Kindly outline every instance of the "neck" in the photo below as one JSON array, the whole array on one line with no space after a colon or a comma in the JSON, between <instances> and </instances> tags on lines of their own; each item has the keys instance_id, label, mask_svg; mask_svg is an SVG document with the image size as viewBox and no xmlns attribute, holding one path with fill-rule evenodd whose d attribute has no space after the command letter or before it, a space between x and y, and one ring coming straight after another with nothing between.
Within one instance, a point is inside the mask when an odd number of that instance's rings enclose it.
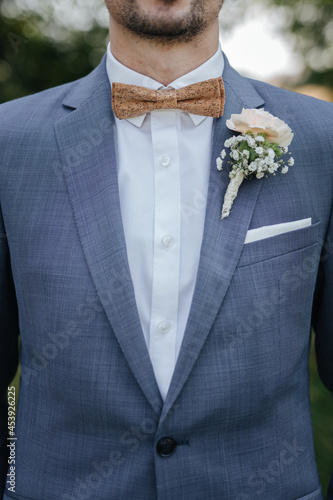
<instances>
[{"instance_id":1,"label":"neck","mask_svg":"<svg viewBox=\"0 0 333 500\"><path fill-rule=\"evenodd\" d=\"M219 35L219 29L217 20L203 33L195 39L190 42L165 44L160 44L148 39L144 39L126 30L110 17L110 39L112 51L115 58L124 65L133 70L157 81L166 86L176 79L193 70L202 64L214 55L218 47Z\"/></svg>"}]
</instances>

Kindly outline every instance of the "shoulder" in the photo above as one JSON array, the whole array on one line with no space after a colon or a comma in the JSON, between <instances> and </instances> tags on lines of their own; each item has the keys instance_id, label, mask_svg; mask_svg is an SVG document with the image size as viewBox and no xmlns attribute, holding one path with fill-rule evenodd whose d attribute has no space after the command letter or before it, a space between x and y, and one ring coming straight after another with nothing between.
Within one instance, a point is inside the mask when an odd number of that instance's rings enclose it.
<instances>
[{"instance_id":1,"label":"shoulder","mask_svg":"<svg viewBox=\"0 0 333 500\"><path fill-rule=\"evenodd\" d=\"M251 84L262 97L265 102L264 109L286 122L290 127L294 133L293 148L302 152L303 159L308 158L314 164L327 165L332 173L333 155L333 103L325 101L271 85L266 83L251 80Z\"/></svg>"},{"instance_id":2,"label":"shoulder","mask_svg":"<svg viewBox=\"0 0 333 500\"><path fill-rule=\"evenodd\" d=\"M226 87L226 107L228 114L239 113L242 108L251 108L264 109L276 117L284 121L291 129L294 135L290 150L298 165L302 165L301 169L293 169L299 175L299 179L304 179L308 182L314 184L319 182L333 186L333 104L288 90L263 82L247 78L240 75L232 68L227 60L223 77ZM228 97L230 99L229 106L227 102Z\"/></svg>"},{"instance_id":3,"label":"shoulder","mask_svg":"<svg viewBox=\"0 0 333 500\"><path fill-rule=\"evenodd\" d=\"M43 91L35 94L10 101L0 105L0 120L2 127L7 126L19 126L24 124L28 120L32 118L36 118L41 115L48 117L54 113L57 108L61 108L61 104L66 95L69 93L76 82L73 82Z\"/></svg>"},{"instance_id":4,"label":"shoulder","mask_svg":"<svg viewBox=\"0 0 333 500\"><path fill-rule=\"evenodd\" d=\"M277 116L283 119L284 115L292 118L304 120L306 116L309 122L319 118L333 122L333 103L321 100L311 97L264 82L246 77L239 74L230 64L224 53L225 66L223 74L223 78L229 94L232 95L241 103L253 104L253 107L263 107L268 111Z\"/></svg>"},{"instance_id":5,"label":"shoulder","mask_svg":"<svg viewBox=\"0 0 333 500\"><path fill-rule=\"evenodd\" d=\"M299 146L307 150L310 148L326 156L329 155L331 164L333 161L333 103L325 101L288 90L263 82L243 77L240 77L262 98L262 103L260 107L287 123L294 133L295 138L294 142L298 142Z\"/></svg>"},{"instance_id":6,"label":"shoulder","mask_svg":"<svg viewBox=\"0 0 333 500\"><path fill-rule=\"evenodd\" d=\"M70 111L71 106L65 106L71 95L72 109L75 109L76 105L88 98L95 90L101 82L105 84L106 80L105 61L103 59L99 66L93 70L90 74L78 80L56 87L28 96L11 101L0 105L0 123L1 137L7 130L7 139L10 132L23 132L27 129L31 132L34 128L40 131L48 127Z\"/></svg>"},{"instance_id":7,"label":"shoulder","mask_svg":"<svg viewBox=\"0 0 333 500\"><path fill-rule=\"evenodd\" d=\"M260 81L252 79L242 76L233 69L225 55L225 65L223 76L226 88L226 99L229 95L233 103L238 103L238 107L258 108L262 108L286 122L290 127L296 131L302 131L303 135L308 137L312 134L315 136L321 135L332 138L333 122L333 103L331 103L307 96Z\"/></svg>"},{"instance_id":8,"label":"shoulder","mask_svg":"<svg viewBox=\"0 0 333 500\"><path fill-rule=\"evenodd\" d=\"M333 123L333 103L325 101L289 90L266 83L260 81L248 79L248 80L265 101L265 104L285 114L289 114L293 117L307 118L308 124L319 118L322 120L327 120Z\"/></svg>"}]
</instances>

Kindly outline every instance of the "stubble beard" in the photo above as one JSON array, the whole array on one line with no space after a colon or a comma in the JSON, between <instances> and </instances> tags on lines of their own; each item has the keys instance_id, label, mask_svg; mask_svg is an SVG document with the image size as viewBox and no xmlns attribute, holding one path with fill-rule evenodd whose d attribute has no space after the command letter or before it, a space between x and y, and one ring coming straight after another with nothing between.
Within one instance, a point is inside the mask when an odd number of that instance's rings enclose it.
<instances>
[{"instance_id":1,"label":"stubble beard","mask_svg":"<svg viewBox=\"0 0 333 500\"><path fill-rule=\"evenodd\" d=\"M120 0L117 9L113 9L112 0L105 0L111 16L113 16L115 21L128 31L142 39L149 40L157 44L177 44L190 42L204 33L213 18L212 14L205 6L208 0L192 0L192 4L187 13L182 16L172 16L168 17L162 15L150 16L141 11L136 0ZM224 0L213 0L216 8L213 15L217 16ZM161 7L172 6L178 0L161 0Z\"/></svg>"}]
</instances>

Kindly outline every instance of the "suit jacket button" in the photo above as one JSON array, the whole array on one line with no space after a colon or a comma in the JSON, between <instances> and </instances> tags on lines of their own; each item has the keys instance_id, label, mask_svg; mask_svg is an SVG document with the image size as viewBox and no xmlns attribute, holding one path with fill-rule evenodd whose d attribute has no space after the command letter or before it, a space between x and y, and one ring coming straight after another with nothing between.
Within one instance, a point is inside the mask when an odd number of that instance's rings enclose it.
<instances>
[{"instance_id":1,"label":"suit jacket button","mask_svg":"<svg viewBox=\"0 0 333 500\"><path fill-rule=\"evenodd\" d=\"M176 441L170 437L163 437L158 441L156 449L157 449L157 453L162 457L165 458L170 456L176 451L177 445Z\"/></svg>"}]
</instances>

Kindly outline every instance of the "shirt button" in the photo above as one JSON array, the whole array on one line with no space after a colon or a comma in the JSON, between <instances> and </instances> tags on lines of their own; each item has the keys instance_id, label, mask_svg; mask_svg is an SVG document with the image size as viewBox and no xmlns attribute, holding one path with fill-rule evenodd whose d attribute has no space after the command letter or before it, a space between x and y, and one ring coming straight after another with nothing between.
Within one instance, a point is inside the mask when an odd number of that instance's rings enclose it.
<instances>
[{"instance_id":1,"label":"shirt button","mask_svg":"<svg viewBox=\"0 0 333 500\"><path fill-rule=\"evenodd\" d=\"M164 155L161 159L161 161L160 162L163 167L168 167L170 163L170 157L166 155Z\"/></svg>"},{"instance_id":2,"label":"shirt button","mask_svg":"<svg viewBox=\"0 0 333 500\"><path fill-rule=\"evenodd\" d=\"M166 321L163 321L158 324L158 328L161 333L164 334L168 333L168 332L170 329L170 323Z\"/></svg>"},{"instance_id":3,"label":"shirt button","mask_svg":"<svg viewBox=\"0 0 333 500\"><path fill-rule=\"evenodd\" d=\"M167 247L171 247L174 243L175 242L173 237L169 235L165 235L161 240L163 246Z\"/></svg>"}]
</instances>

